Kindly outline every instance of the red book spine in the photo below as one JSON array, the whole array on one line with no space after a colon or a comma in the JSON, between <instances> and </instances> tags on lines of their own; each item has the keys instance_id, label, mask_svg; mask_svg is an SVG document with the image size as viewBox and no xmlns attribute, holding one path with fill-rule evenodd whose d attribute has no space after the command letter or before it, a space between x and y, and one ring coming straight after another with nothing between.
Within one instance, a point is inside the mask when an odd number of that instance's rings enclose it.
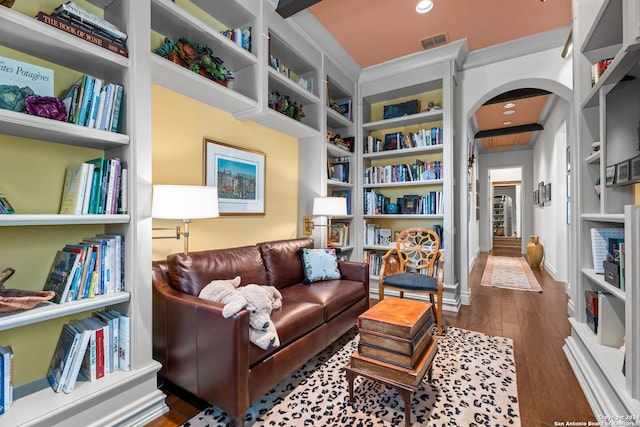
<instances>
[{"instance_id":1,"label":"red book spine","mask_svg":"<svg viewBox=\"0 0 640 427\"><path fill-rule=\"evenodd\" d=\"M37 19L46 24L66 32L108 50L123 56L128 57L128 53L127 49L115 44L103 37L91 33L72 23L66 22L58 18L41 11L37 15Z\"/></svg>"},{"instance_id":2,"label":"red book spine","mask_svg":"<svg viewBox=\"0 0 640 427\"><path fill-rule=\"evenodd\" d=\"M104 369L105 360L104 343L104 331L102 328L96 330L96 378L98 379L104 377L105 372Z\"/></svg>"}]
</instances>

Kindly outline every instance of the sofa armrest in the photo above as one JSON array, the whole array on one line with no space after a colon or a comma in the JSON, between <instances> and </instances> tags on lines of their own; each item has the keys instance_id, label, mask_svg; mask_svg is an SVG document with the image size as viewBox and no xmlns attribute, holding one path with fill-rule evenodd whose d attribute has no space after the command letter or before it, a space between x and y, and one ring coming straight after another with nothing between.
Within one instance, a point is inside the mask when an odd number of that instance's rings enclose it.
<instances>
[{"instance_id":1,"label":"sofa armrest","mask_svg":"<svg viewBox=\"0 0 640 427\"><path fill-rule=\"evenodd\" d=\"M338 261L338 267L340 271L342 279L355 281L362 282L364 286L367 299L367 307L369 302L369 264L361 262L345 261Z\"/></svg>"},{"instance_id":2,"label":"sofa armrest","mask_svg":"<svg viewBox=\"0 0 640 427\"><path fill-rule=\"evenodd\" d=\"M154 272L153 291L153 356L163 365L160 374L169 381L232 414L240 414L249 404L249 393L248 386L249 366L248 311L244 310L227 319L222 316L222 304L209 301L177 291Z\"/></svg>"}]
</instances>

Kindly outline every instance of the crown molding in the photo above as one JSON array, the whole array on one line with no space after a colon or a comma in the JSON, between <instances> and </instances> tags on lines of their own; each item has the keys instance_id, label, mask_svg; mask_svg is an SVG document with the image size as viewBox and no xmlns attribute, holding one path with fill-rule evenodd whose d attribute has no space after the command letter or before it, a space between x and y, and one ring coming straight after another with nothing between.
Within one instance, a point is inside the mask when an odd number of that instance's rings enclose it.
<instances>
[{"instance_id":1,"label":"crown molding","mask_svg":"<svg viewBox=\"0 0 640 427\"><path fill-rule=\"evenodd\" d=\"M563 48L566 42L568 33L571 31L571 25L566 26L499 44L470 52L462 66L462 70L466 70L483 66L555 48Z\"/></svg>"}]
</instances>

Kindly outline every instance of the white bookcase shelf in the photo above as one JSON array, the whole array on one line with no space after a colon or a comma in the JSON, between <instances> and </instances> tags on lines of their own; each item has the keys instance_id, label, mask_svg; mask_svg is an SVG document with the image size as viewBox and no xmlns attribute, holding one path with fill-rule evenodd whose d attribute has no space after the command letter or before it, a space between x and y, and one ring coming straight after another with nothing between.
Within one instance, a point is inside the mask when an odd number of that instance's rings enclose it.
<instances>
[{"instance_id":1,"label":"white bookcase shelf","mask_svg":"<svg viewBox=\"0 0 640 427\"><path fill-rule=\"evenodd\" d=\"M118 133L103 131L0 109L0 143L12 148L3 152L3 192L16 208L30 206L31 212L0 216L0 247L4 264L16 267L16 279L5 285L26 290L41 290L35 283L43 283L54 252L79 238L99 233L123 235L124 239L124 284L126 291L60 304L46 304L26 311L0 316L0 345L11 345L14 352L14 402L0 417L0 425L143 425L168 410L163 393L158 390L156 374L161 366L153 360L150 328L152 315L149 302L151 298L151 226L145 206L151 197L151 125L148 114L151 98L150 25L151 0L87 0L102 9L103 17L127 33L129 57L122 56L38 21L30 13L34 3L45 12L51 12L51 2L37 1L14 4L13 8L0 7L0 37L9 57L31 63L25 55L54 71L56 96L71 82L84 74L122 85L124 90ZM97 381L77 384L72 393L55 393L48 384L46 375L60 331L58 325L70 316L85 317L102 308L114 308L129 317L131 322L131 371L117 371ZM130 172L127 189L129 214L119 215L60 215L56 213L34 213L33 206L57 211L60 194L40 189L59 189L52 181L64 178L65 168L72 164L98 157L119 157ZM34 265L33 271L19 266ZM37 175L28 177L37 167Z\"/></svg>"},{"instance_id":2,"label":"white bookcase shelf","mask_svg":"<svg viewBox=\"0 0 640 427\"><path fill-rule=\"evenodd\" d=\"M102 308L106 306L111 306L119 303L128 302L130 299L130 292L119 292L114 294L100 295L93 298L74 301L58 304L53 303L21 312L0 316L0 331L36 323L43 322L53 319Z\"/></svg>"},{"instance_id":3,"label":"white bookcase shelf","mask_svg":"<svg viewBox=\"0 0 640 427\"><path fill-rule=\"evenodd\" d=\"M638 278L633 276L637 262L639 239L634 235L640 227L639 208L632 205L632 186L607 186L607 168L638 154L628 141L637 141L637 115L640 109L635 101L640 90L636 80L627 77L639 77L640 47L637 36L640 22L639 5L636 0L601 0L599 10L591 22L587 17L593 16L593 3L577 3L579 9L573 13L578 17L573 29L574 42L581 48L574 53L574 104L578 106L578 118L576 126L575 166L576 185L578 196L578 220L576 226L575 285L570 306L573 310L570 314L571 335L567 338L564 350L596 416L640 414L640 327ZM594 228L623 228L625 235L625 255L624 290L608 283L603 274L594 273L590 230ZM603 313L599 306L599 338L587 325L585 291L604 292L612 295L608 313ZM612 63L593 86L591 80L591 67L599 61L613 57ZM601 339L617 343L621 334L626 340L626 354L622 353L619 348L600 345ZM599 141L601 145L599 152L592 153L593 141ZM601 181L599 198L594 189L595 180ZM616 320L608 323L611 328L601 328L601 323ZM626 374L621 373L624 359Z\"/></svg>"}]
</instances>

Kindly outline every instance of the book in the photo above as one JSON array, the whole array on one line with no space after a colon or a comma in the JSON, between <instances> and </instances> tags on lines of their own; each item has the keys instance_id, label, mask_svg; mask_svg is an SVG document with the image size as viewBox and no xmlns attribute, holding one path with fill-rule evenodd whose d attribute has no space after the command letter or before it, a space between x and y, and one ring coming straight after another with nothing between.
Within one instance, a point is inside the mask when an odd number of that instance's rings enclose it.
<instances>
[{"instance_id":1,"label":"book","mask_svg":"<svg viewBox=\"0 0 640 427\"><path fill-rule=\"evenodd\" d=\"M5 214L11 214L15 213L15 210L3 193L0 192L0 208L2 209L2 213Z\"/></svg>"},{"instance_id":2,"label":"book","mask_svg":"<svg viewBox=\"0 0 640 427\"><path fill-rule=\"evenodd\" d=\"M609 239L619 239L624 240L624 228L591 228L591 241L592 251L593 269L596 274L604 274L604 267L603 263L606 259L606 255L608 250Z\"/></svg>"},{"instance_id":3,"label":"book","mask_svg":"<svg viewBox=\"0 0 640 427\"><path fill-rule=\"evenodd\" d=\"M95 338L95 379L103 378L108 371L106 369L105 362L105 358L108 348L108 331L105 332L105 324L97 319L92 317L82 319L94 332Z\"/></svg>"},{"instance_id":4,"label":"book","mask_svg":"<svg viewBox=\"0 0 640 427\"><path fill-rule=\"evenodd\" d=\"M116 26L108 21L88 11L71 1L62 4L54 10L54 14L57 15L65 13L73 16L77 18L81 21L101 29L117 39L126 40L128 36Z\"/></svg>"},{"instance_id":5,"label":"book","mask_svg":"<svg viewBox=\"0 0 640 427\"><path fill-rule=\"evenodd\" d=\"M65 302L73 281L74 275L78 265L79 259L79 254L60 250L55 255L51 268L44 285L43 290L48 291L53 291L57 294L51 301L59 304Z\"/></svg>"},{"instance_id":6,"label":"book","mask_svg":"<svg viewBox=\"0 0 640 427\"><path fill-rule=\"evenodd\" d=\"M88 178L89 164L83 163L78 165L74 165L67 167L63 189L60 206L60 214L81 214L82 212L84 194Z\"/></svg>"},{"instance_id":7,"label":"book","mask_svg":"<svg viewBox=\"0 0 640 427\"><path fill-rule=\"evenodd\" d=\"M624 343L625 327L625 303L609 293L598 292L598 321L597 336L599 344L612 347L618 348Z\"/></svg>"},{"instance_id":8,"label":"book","mask_svg":"<svg viewBox=\"0 0 640 427\"><path fill-rule=\"evenodd\" d=\"M88 214L89 210L91 194L93 184L95 165L91 163L84 163L89 166L86 174L86 182L83 184L84 186L83 202L82 207L81 214Z\"/></svg>"},{"instance_id":9,"label":"book","mask_svg":"<svg viewBox=\"0 0 640 427\"><path fill-rule=\"evenodd\" d=\"M418 386L424 377L425 374L431 365L437 352L437 337L433 337L426 351L424 351L418 360L414 368L405 368L392 364L373 359L362 355L356 350L350 358L350 367L360 369L396 382L414 387Z\"/></svg>"},{"instance_id":10,"label":"book","mask_svg":"<svg viewBox=\"0 0 640 427\"><path fill-rule=\"evenodd\" d=\"M68 377L71 366L71 362L76 354L82 333L74 326L70 324L65 324L62 328L47 374L47 379L53 390L56 392L62 391L63 386Z\"/></svg>"},{"instance_id":11,"label":"book","mask_svg":"<svg viewBox=\"0 0 640 427\"><path fill-rule=\"evenodd\" d=\"M95 237L103 238L110 241L113 248L112 265L114 286L113 288L113 292L119 292L124 290L124 251L125 249L123 236L118 234L99 234Z\"/></svg>"},{"instance_id":12,"label":"book","mask_svg":"<svg viewBox=\"0 0 640 427\"><path fill-rule=\"evenodd\" d=\"M130 322L130 318L126 315L114 309L108 309L108 312L118 317L118 326L119 330L118 337L118 347L119 345L118 353L119 357L118 362L118 366L120 370L126 371L130 371L130 344L131 346L130 340L131 334L130 330L131 326Z\"/></svg>"},{"instance_id":13,"label":"book","mask_svg":"<svg viewBox=\"0 0 640 427\"><path fill-rule=\"evenodd\" d=\"M92 315L108 325L109 336L108 339L108 351L109 365L111 368L111 372L119 368L119 317L112 313L106 310L95 312Z\"/></svg>"},{"instance_id":14,"label":"book","mask_svg":"<svg viewBox=\"0 0 640 427\"><path fill-rule=\"evenodd\" d=\"M91 31L85 27L84 28L70 20L63 17L63 15L57 16L50 15L44 12L40 11L36 17L38 20L48 25L63 31L108 50L128 58L128 50L124 47L119 45L113 41L101 35L96 31Z\"/></svg>"},{"instance_id":15,"label":"book","mask_svg":"<svg viewBox=\"0 0 640 427\"><path fill-rule=\"evenodd\" d=\"M385 298L358 317L357 324L358 328L409 339L413 338L433 314L432 305L425 302L407 299L393 298Z\"/></svg>"},{"instance_id":16,"label":"book","mask_svg":"<svg viewBox=\"0 0 640 427\"><path fill-rule=\"evenodd\" d=\"M54 70L40 66L6 57L0 56L0 86L16 86L19 88L29 89L30 93L41 96L54 96ZM8 108L15 103L11 102L9 107L5 101L9 101L3 97L0 101L0 108ZM22 102L22 111L24 111L24 102ZM6 96L11 97L15 95L10 94Z\"/></svg>"},{"instance_id":17,"label":"book","mask_svg":"<svg viewBox=\"0 0 640 427\"><path fill-rule=\"evenodd\" d=\"M65 106L66 110L67 119L66 121L70 123L74 123L75 116L78 103L78 97L79 97L82 80L82 76L68 88L62 92L60 98Z\"/></svg>"},{"instance_id":18,"label":"book","mask_svg":"<svg viewBox=\"0 0 640 427\"><path fill-rule=\"evenodd\" d=\"M94 180L91 184L96 186L95 190L92 188L91 196L92 196L90 203L89 213L96 214L101 214L105 213L105 209L108 181L109 167L108 169L109 162L107 158L101 157L87 161L86 163L94 164ZM99 179L95 180L96 176Z\"/></svg>"},{"instance_id":19,"label":"book","mask_svg":"<svg viewBox=\"0 0 640 427\"><path fill-rule=\"evenodd\" d=\"M77 267L74 273L74 277L69 291L67 297L67 301L72 301L77 299L78 290L82 281L83 274L83 270L85 266L85 260L88 251L86 246L76 245L65 245L63 251L77 253L79 256L79 262L77 263Z\"/></svg>"},{"instance_id":20,"label":"book","mask_svg":"<svg viewBox=\"0 0 640 427\"><path fill-rule=\"evenodd\" d=\"M110 127L106 128L112 132L117 132L119 125L119 119L122 106L123 96L124 89L122 85L116 83L116 90L113 109L111 117Z\"/></svg>"},{"instance_id":21,"label":"book","mask_svg":"<svg viewBox=\"0 0 640 427\"><path fill-rule=\"evenodd\" d=\"M11 347L7 346L0 346L0 414L5 413L10 408L13 401L13 361L14 355Z\"/></svg>"},{"instance_id":22,"label":"book","mask_svg":"<svg viewBox=\"0 0 640 427\"><path fill-rule=\"evenodd\" d=\"M105 214L113 214L117 212L115 202L117 198L118 188L119 183L120 165L120 158L110 158L109 161L109 173L107 189L107 195L105 205Z\"/></svg>"},{"instance_id":23,"label":"book","mask_svg":"<svg viewBox=\"0 0 640 427\"><path fill-rule=\"evenodd\" d=\"M91 100L89 108L87 112L87 120L85 125L90 128L94 128L95 126L97 116L97 112L99 108L100 96L102 92L102 88L104 83L102 79L95 78L93 87Z\"/></svg>"},{"instance_id":24,"label":"book","mask_svg":"<svg viewBox=\"0 0 640 427\"><path fill-rule=\"evenodd\" d=\"M430 334L435 324L435 319L431 317L416 336L411 339L401 338L398 337L364 329L359 329L359 343L371 346L382 347L395 352L406 355L410 355L414 354L417 347L427 334Z\"/></svg>"},{"instance_id":25,"label":"book","mask_svg":"<svg viewBox=\"0 0 640 427\"><path fill-rule=\"evenodd\" d=\"M378 345L373 345L360 340L358 347L359 353L363 356L400 366L409 369L415 367L417 362L433 338L432 333L434 326L434 321L427 325L426 324L411 342L415 342L410 353L399 352L387 347L389 342L393 343L393 339L398 337L387 336L382 339ZM360 331L360 338L364 334Z\"/></svg>"},{"instance_id":26,"label":"book","mask_svg":"<svg viewBox=\"0 0 640 427\"><path fill-rule=\"evenodd\" d=\"M82 92L82 96L79 101L79 105L78 112L76 117L75 124L82 126L86 126L88 122L87 120L91 102L93 97L93 89L95 78L89 75L83 75Z\"/></svg>"},{"instance_id":27,"label":"book","mask_svg":"<svg viewBox=\"0 0 640 427\"><path fill-rule=\"evenodd\" d=\"M72 320L71 325L75 327L81 334L77 344L77 348L73 357L70 362L68 375L62 386L62 391L65 393L69 393L73 391L79 374L81 365L85 355L90 339L91 331L83 326L84 325L76 320Z\"/></svg>"}]
</instances>

